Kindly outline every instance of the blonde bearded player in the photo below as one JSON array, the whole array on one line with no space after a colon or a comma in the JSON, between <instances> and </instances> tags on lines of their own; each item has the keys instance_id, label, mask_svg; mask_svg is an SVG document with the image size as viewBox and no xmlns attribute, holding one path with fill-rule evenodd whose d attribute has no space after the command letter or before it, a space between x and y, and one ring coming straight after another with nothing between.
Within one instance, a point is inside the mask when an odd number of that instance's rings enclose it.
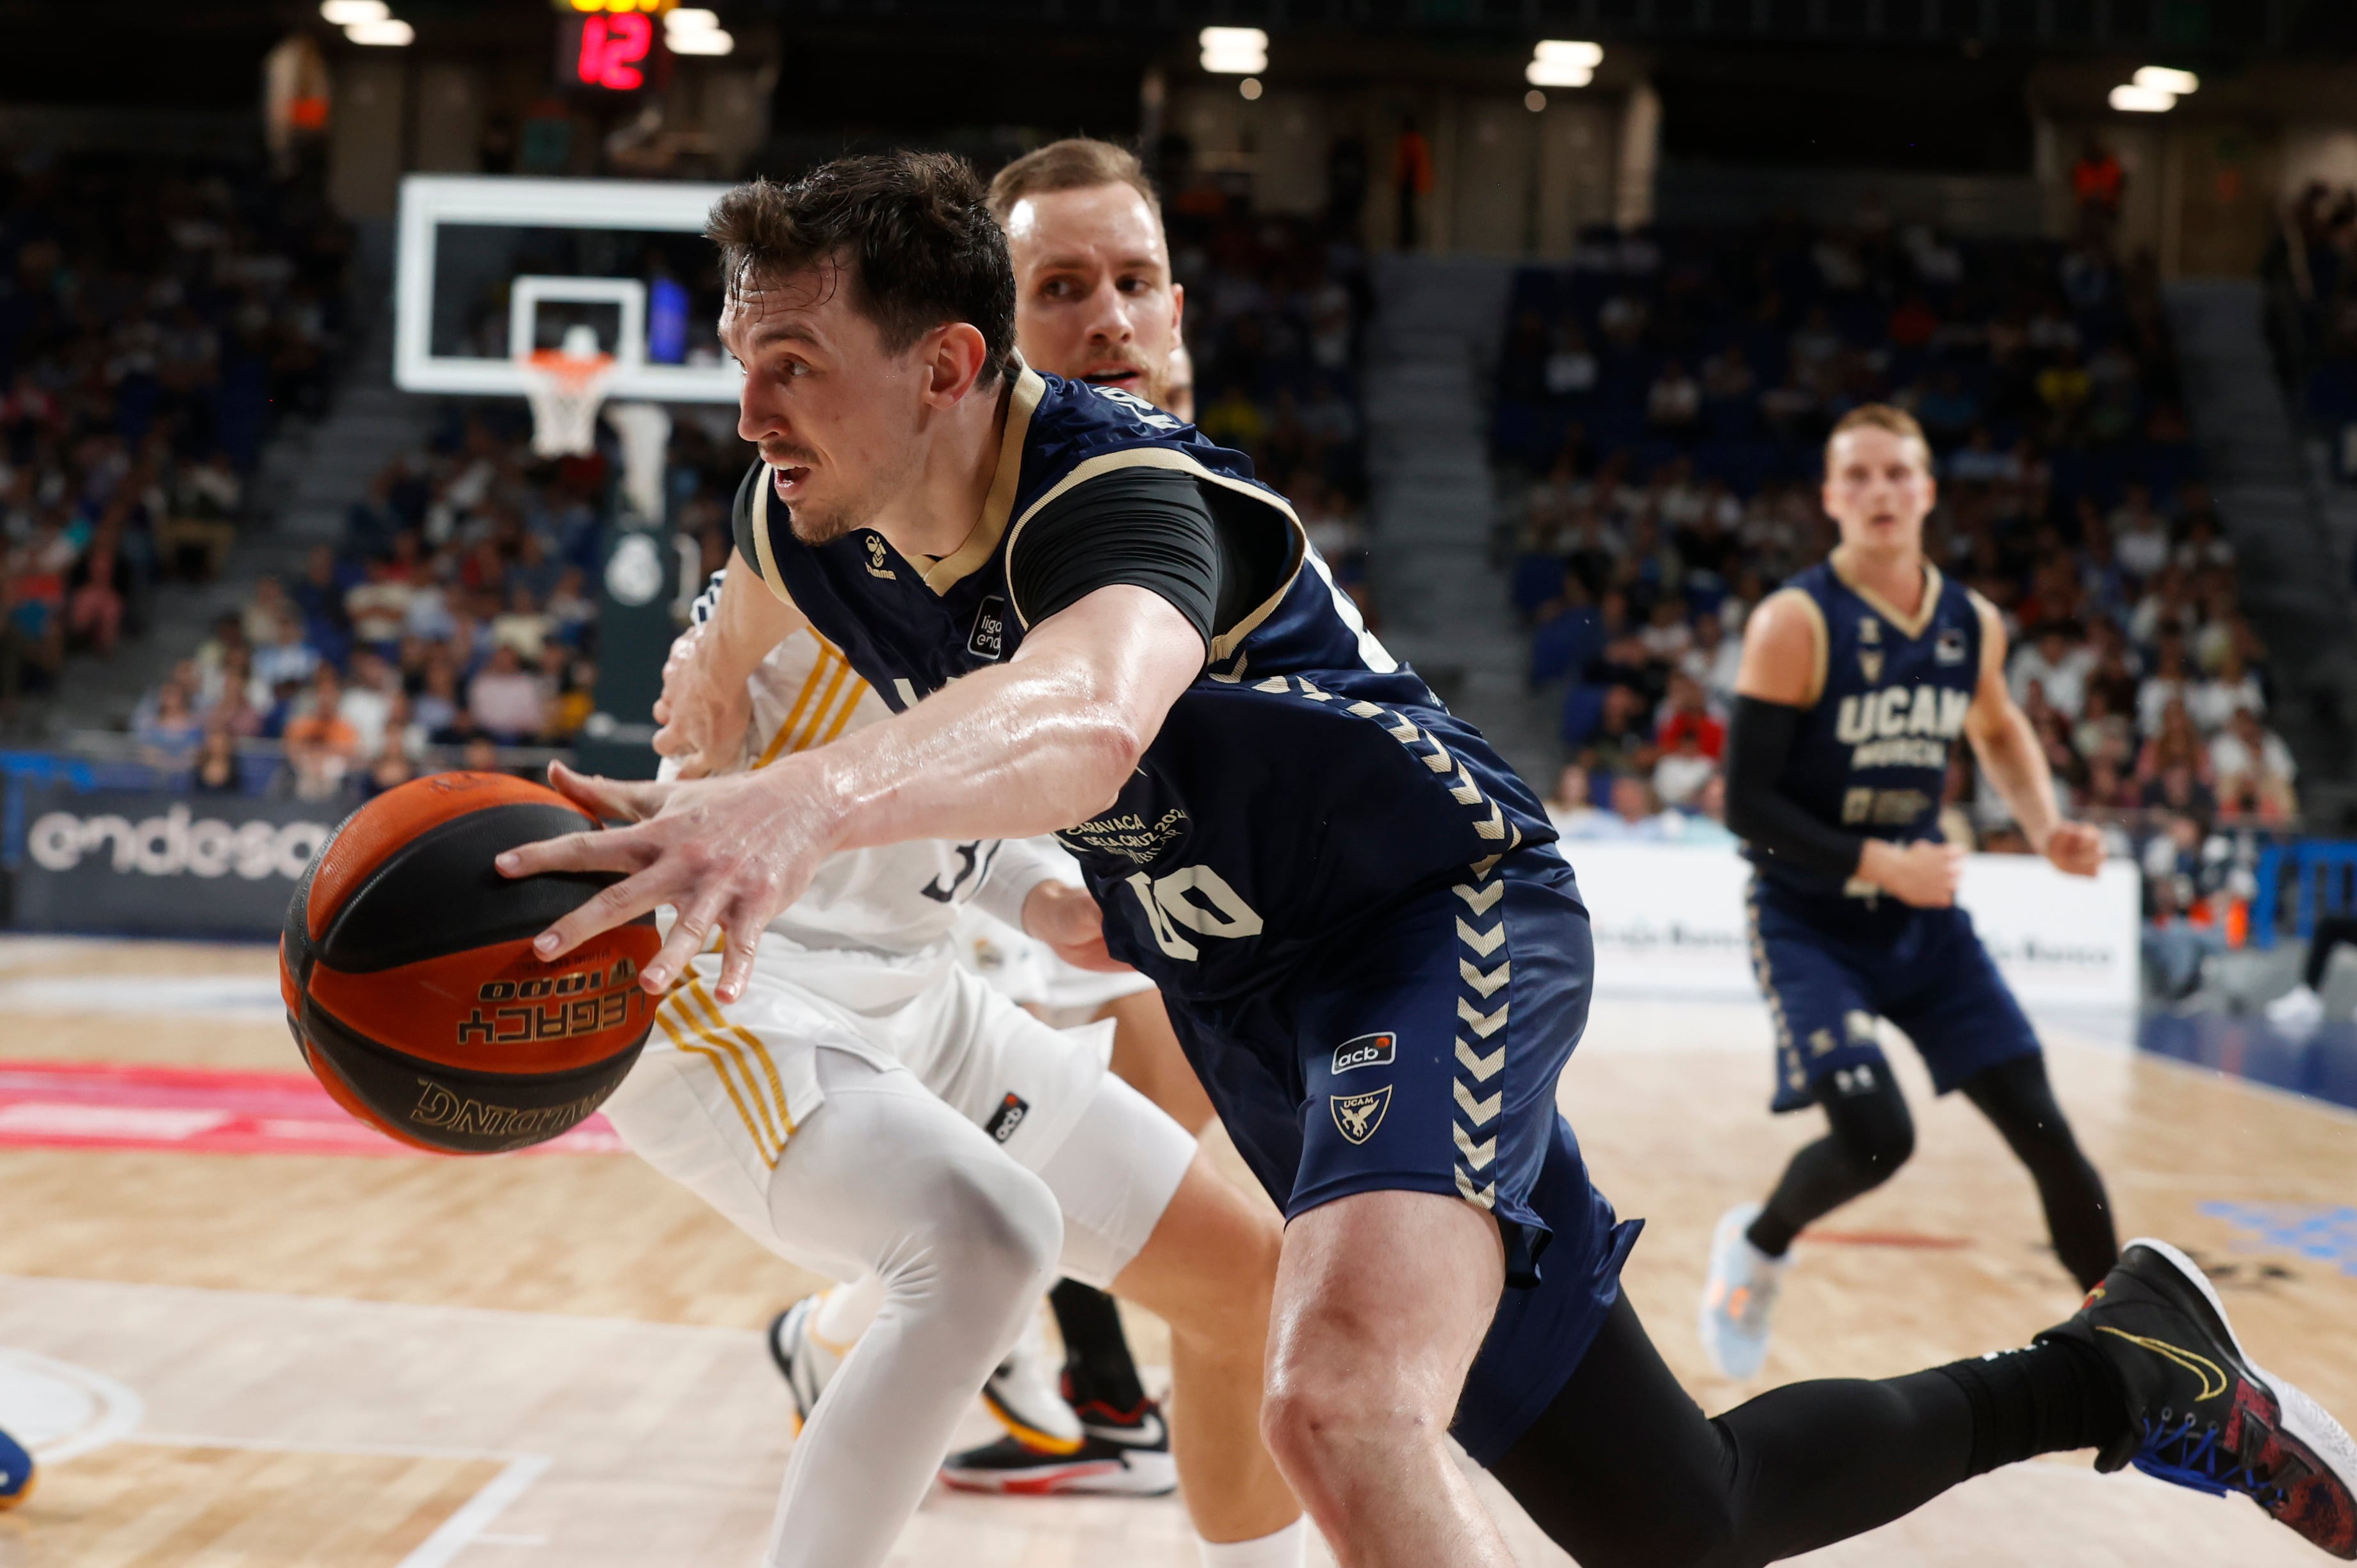
<instances>
[{"instance_id":1,"label":"blonde bearded player","mask_svg":"<svg viewBox=\"0 0 2357 1568\"><path fill-rule=\"evenodd\" d=\"M765 1562L772 1568L863 1568L881 1563L930 1484L954 1426L1058 1272L1116 1290L1161 1315L1172 1328L1173 1382L1188 1411L1173 1455L1210 1568L1296 1568L1304 1537L1298 1510L1258 1439L1262 1364L1278 1240L1276 1223L1209 1168L1187 1132L1105 1069L1106 1039L1053 1030L958 967L949 937L961 906L974 898L1067 953L1103 957L1096 905L1024 843L916 842L838 854L759 938L758 973L738 1001L719 1004L712 984L719 956L705 954L667 995L642 1060L604 1109L635 1153L703 1197L771 1251L838 1280L860 1281L873 1317L819 1395L810 1389ZM889 715L837 652L807 629L783 641L756 670L727 724L667 727L657 745L706 775L757 769ZM702 638L717 579L666 668L666 702Z\"/></svg>"},{"instance_id":2,"label":"blonde bearded player","mask_svg":"<svg viewBox=\"0 0 2357 1568\"><path fill-rule=\"evenodd\" d=\"M1053 143L1007 165L991 183L990 207L1007 234L1016 281L1017 347L1034 369L1129 392L1190 418L1191 379L1179 337L1185 293L1172 279L1159 207L1137 158L1107 142L1076 138ZM1009 1430L1006 1438L951 1457L943 1477L959 1487L1036 1495L1061 1492L1155 1493L1174 1485L1162 1412L1145 1392L1113 1299L1087 1283L1067 1278L1049 1294L1066 1351L1060 1387L1044 1364L1044 1348L1031 1332L985 1385L985 1400ZM962 959L996 989L1058 1021L1113 1020L1112 1069L1192 1133L1210 1123L1214 1112L1178 1046L1157 991L1135 971L1092 972L1067 962L979 906L967 906L956 934ZM793 1305L772 1324L772 1353L801 1399L823 1386L843 1348L858 1337L877 1294L865 1282ZM1031 842L1057 865L1060 880L1079 886L1078 865L1050 838Z\"/></svg>"}]
</instances>

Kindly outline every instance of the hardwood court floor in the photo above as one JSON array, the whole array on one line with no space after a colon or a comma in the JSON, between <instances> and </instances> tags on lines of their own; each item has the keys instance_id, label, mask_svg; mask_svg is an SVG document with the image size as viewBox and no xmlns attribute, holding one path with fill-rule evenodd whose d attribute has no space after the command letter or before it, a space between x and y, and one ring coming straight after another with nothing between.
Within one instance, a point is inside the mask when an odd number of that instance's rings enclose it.
<instances>
[{"instance_id":1,"label":"hardwood court floor","mask_svg":"<svg viewBox=\"0 0 2357 1568\"><path fill-rule=\"evenodd\" d=\"M490 1161L0 1147L0 1416L57 1457L34 1498L0 1520L0 1568L328 1563L407 1568L683 1568L755 1563L788 1448L786 1402L758 1342L768 1316L812 1283L624 1155L555 1155ZM1810 1124L1766 1116L1767 1024L1755 1004L1602 1000L1563 1095L1604 1188L1647 1224L1627 1285L1672 1364L1708 1410L1795 1377L1891 1373L2020 1341L2069 1311L2074 1292L2045 1251L2033 1194L1995 1134L1961 1101L1936 1101L1902 1052L1921 1128L1915 1164L1800 1247L1766 1377L1740 1388L1706 1376L1691 1324L1710 1225L1725 1205L1759 1195ZM2060 1090L2110 1183L2125 1234L2166 1233L2212 1263L2253 1351L2342 1413L2357 1410L2356 1262L2273 1250L2202 1205L2347 1206L2357 1192L2357 1118L2134 1056L2066 1027L2050 1029ZM292 1069L266 949L0 939L0 1058ZM2293 1564L2319 1560L2251 1509L2058 1462L2022 1466L1954 1491L1908 1520L1807 1560L1820 1564ZM938 1491L900 1542L900 1564L1191 1566L1183 1514L1174 1501L978 1499ZM1512 1520L1518 1550L1532 1565L1565 1561ZM1138 1318L1140 1352L1162 1359L1159 1326Z\"/></svg>"}]
</instances>

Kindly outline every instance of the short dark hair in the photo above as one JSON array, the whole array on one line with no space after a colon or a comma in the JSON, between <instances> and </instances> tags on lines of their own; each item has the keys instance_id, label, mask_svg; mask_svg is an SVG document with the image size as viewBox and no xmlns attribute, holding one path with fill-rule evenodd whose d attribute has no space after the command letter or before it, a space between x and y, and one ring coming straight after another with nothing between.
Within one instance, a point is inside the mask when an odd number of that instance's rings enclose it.
<instances>
[{"instance_id":1,"label":"short dark hair","mask_svg":"<svg viewBox=\"0 0 2357 1568\"><path fill-rule=\"evenodd\" d=\"M988 199L992 212L1003 225L1017 203L1028 196L1124 183L1137 192L1158 222L1162 217L1158 199L1136 155L1117 145L1092 138L1073 137L1046 145L1003 166L990 183Z\"/></svg>"},{"instance_id":2,"label":"short dark hair","mask_svg":"<svg viewBox=\"0 0 2357 1568\"><path fill-rule=\"evenodd\" d=\"M968 322L983 334L986 348L985 383L1008 368L1014 350L1014 281L1003 231L986 206L983 187L968 163L953 155L899 152L837 158L785 185L759 179L729 189L713 207L705 232L720 249L723 282L730 295L813 264L832 262L852 282L858 308L877 325L887 350L902 351L926 331L948 322Z\"/></svg>"}]
</instances>

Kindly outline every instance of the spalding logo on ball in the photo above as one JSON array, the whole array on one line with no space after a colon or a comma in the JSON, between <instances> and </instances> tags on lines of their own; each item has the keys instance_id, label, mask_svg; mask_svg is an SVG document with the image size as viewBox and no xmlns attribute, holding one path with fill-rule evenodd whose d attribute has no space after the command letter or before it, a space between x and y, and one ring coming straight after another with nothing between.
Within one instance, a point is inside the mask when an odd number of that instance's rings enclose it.
<instances>
[{"instance_id":1,"label":"spalding logo on ball","mask_svg":"<svg viewBox=\"0 0 2357 1568\"><path fill-rule=\"evenodd\" d=\"M552 874L511 880L494 870L494 856L511 848L597 825L592 816L548 788L506 775L457 772L420 779L390 790L350 816L323 847L292 897L279 948L281 987L294 1036L312 1071L344 1109L394 1138L422 1147L458 1154L497 1154L552 1139L591 1115L630 1071L652 1025L656 1002L640 984L640 972L661 947L651 914L596 938L553 963L534 957L532 939L617 879L612 874Z\"/></svg>"}]
</instances>

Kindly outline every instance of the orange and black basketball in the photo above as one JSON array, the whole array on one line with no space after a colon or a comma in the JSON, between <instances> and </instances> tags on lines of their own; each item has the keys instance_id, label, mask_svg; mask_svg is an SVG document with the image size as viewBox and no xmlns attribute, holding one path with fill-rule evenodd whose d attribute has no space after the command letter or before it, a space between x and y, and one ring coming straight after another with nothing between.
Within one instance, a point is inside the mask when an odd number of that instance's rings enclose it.
<instances>
[{"instance_id":1,"label":"orange and black basketball","mask_svg":"<svg viewBox=\"0 0 2357 1568\"><path fill-rule=\"evenodd\" d=\"M511 880L496 872L493 857L513 847L597 825L591 815L545 787L508 776L458 771L405 783L369 803L342 822L297 886L282 932L280 974L291 1028L308 1066L341 1106L396 1139L443 1152L490 1155L554 1138L592 1114L629 1071L649 1033L656 1004L638 982L661 943L651 915L603 934L554 963L534 957L531 940L617 877L609 874L554 874Z\"/></svg>"}]
</instances>

